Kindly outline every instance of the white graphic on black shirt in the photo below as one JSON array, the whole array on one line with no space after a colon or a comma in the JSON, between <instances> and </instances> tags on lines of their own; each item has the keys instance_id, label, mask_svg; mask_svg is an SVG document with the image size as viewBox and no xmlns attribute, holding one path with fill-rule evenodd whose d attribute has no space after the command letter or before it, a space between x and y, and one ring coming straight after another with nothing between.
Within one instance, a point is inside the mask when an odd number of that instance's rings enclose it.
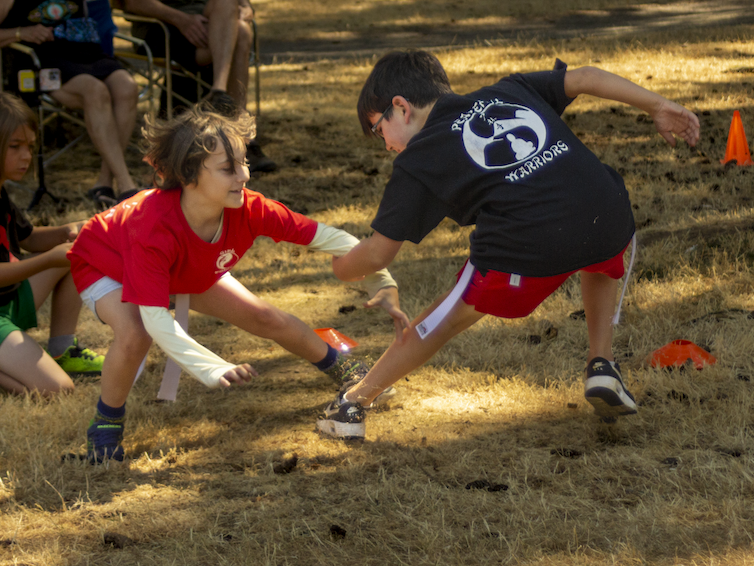
<instances>
[{"instance_id":1,"label":"white graphic on black shirt","mask_svg":"<svg viewBox=\"0 0 754 566\"><path fill-rule=\"evenodd\" d=\"M513 169L523 165L525 170L527 162L534 162L539 167L538 161L543 164L567 149L561 141L545 150L548 139L548 131L545 122L535 111L520 105L494 99L490 101L477 101L469 112L464 113L453 123L452 130L461 131L464 147L470 158L481 167L488 170ZM525 174L518 173L512 180L516 180ZM547 152L547 158L537 157ZM553 153L553 147L557 149L557 153Z\"/></svg>"}]
</instances>

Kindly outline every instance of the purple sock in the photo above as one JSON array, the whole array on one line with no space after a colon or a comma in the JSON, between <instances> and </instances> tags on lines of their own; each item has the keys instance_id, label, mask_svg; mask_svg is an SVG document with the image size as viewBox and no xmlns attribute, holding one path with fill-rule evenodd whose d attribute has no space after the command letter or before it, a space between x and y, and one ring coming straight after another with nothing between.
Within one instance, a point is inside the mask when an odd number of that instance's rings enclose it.
<instances>
[{"instance_id":1,"label":"purple sock","mask_svg":"<svg viewBox=\"0 0 754 566\"><path fill-rule=\"evenodd\" d=\"M120 419L124 417L125 413L125 403L120 407L114 408L104 403L100 396L97 406L97 410L99 414L108 419Z\"/></svg>"},{"instance_id":2,"label":"purple sock","mask_svg":"<svg viewBox=\"0 0 754 566\"><path fill-rule=\"evenodd\" d=\"M324 371L328 369L333 366L337 360L338 356L338 350L337 350L328 344L328 351L325 357L319 362L313 363L320 371Z\"/></svg>"}]
</instances>

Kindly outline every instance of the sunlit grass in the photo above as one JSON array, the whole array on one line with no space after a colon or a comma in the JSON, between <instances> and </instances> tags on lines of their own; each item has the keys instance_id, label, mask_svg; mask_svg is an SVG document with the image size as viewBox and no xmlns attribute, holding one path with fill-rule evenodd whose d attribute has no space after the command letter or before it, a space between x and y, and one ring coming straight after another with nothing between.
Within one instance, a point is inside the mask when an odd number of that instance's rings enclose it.
<instances>
[{"instance_id":1,"label":"sunlit grass","mask_svg":"<svg viewBox=\"0 0 754 566\"><path fill-rule=\"evenodd\" d=\"M125 446L130 462L97 469L61 455L83 453L85 431L99 392L98 383L80 383L72 396L50 400L4 397L0 406L0 564L362 564L712 565L754 565L751 536L754 450L754 336L752 171L720 166L733 109L738 109L752 132L754 55L750 26L678 32L649 31L628 40L589 38L510 42L437 52L457 92L470 92L508 74L551 68L557 56L574 67L596 64L684 104L701 116L702 137L696 149L668 147L639 110L583 96L571 105L563 118L599 157L622 174L631 193L640 246L613 346L628 385L641 405L639 414L611 426L597 422L582 394L587 338L577 277L569 281L528 318L510 321L486 318L443 348L430 362L397 384L400 394L388 409L370 413L365 443L345 443L319 436L312 423L335 391L325 377L278 346L206 317L191 315L191 334L231 362L253 362L262 375L247 387L217 392L184 377L176 404L154 404L165 356L153 347L144 373L129 398ZM374 60L344 60L264 65L261 135L267 153L282 166L275 175L255 175L249 186L317 219L366 237L393 160L377 141L364 139L356 118L355 101ZM364 310L364 289L334 280L327 256L263 239L243 258L234 275L251 290L315 327L335 327L359 342L356 354L375 360L393 339L393 325L382 312ZM611 10L624 2L529 2L504 9L492 2L260 2L256 9L265 25L300 37L336 32L346 34L408 18L412 24L450 19L488 24L523 15L553 18L570 10ZM467 255L469 230L445 220L421 245L405 244L390 269L400 285L402 307L413 317L450 286ZM47 176L50 189L69 195L74 203L59 217L47 202L34 216L38 222L68 221L94 212L81 197L96 176L97 159L85 145L66 163L57 164ZM659 371L645 366L651 351L680 337L710 348L720 361L703 371ZM86 344L106 352L112 333L84 309L78 333ZM509 486L504 492L465 488L476 479ZM48 330L46 306L33 336L44 344ZM276 466L295 455L299 459L291 474L275 473ZM103 542L108 532L128 537L122 550ZM146 178L148 172L133 152L129 163Z\"/></svg>"}]
</instances>

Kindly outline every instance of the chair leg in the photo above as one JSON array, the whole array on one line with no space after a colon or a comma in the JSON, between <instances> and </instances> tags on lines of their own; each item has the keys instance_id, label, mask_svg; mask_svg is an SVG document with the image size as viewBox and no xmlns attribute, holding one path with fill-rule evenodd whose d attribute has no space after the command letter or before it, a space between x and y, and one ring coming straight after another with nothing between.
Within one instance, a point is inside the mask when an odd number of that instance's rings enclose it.
<instances>
[{"instance_id":1,"label":"chair leg","mask_svg":"<svg viewBox=\"0 0 754 566\"><path fill-rule=\"evenodd\" d=\"M37 156L38 173L39 185L34 194L31 202L27 210L32 210L41 200L46 193L56 204L60 202L61 199L48 191L45 184L44 173L44 157L40 146Z\"/></svg>"}]
</instances>

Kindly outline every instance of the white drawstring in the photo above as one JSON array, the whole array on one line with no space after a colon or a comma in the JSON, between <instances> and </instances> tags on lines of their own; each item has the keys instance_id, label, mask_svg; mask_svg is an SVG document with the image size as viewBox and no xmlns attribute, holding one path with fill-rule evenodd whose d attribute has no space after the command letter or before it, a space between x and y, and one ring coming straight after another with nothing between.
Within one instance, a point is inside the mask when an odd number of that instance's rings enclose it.
<instances>
[{"instance_id":1,"label":"white drawstring","mask_svg":"<svg viewBox=\"0 0 754 566\"><path fill-rule=\"evenodd\" d=\"M612 324L615 326L619 324L621 309L622 305L627 289L630 276L634 263L637 245L636 234L632 235L631 245L632 249L628 267L624 277L624 282L622 291L616 312L612 320Z\"/></svg>"}]
</instances>

